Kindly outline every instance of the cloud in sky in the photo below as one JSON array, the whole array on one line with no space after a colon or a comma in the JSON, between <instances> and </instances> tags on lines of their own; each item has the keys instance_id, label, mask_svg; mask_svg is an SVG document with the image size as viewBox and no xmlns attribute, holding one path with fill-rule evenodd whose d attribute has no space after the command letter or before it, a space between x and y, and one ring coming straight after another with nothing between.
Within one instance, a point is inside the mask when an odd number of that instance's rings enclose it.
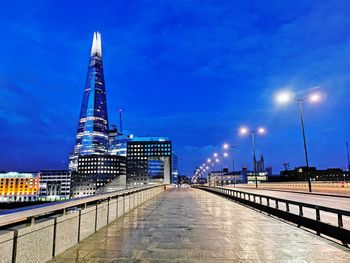
<instances>
[{"instance_id":1,"label":"cloud in sky","mask_svg":"<svg viewBox=\"0 0 350 263\"><path fill-rule=\"evenodd\" d=\"M2 59L0 66L0 116L1 126L0 133L1 155L0 170L36 170L42 168L64 168L73 144L87 67L92 32L99 29L102 33L104 63L110 121L117 124L116 108L123 107L125 114L125 127L138 135L158 135L172 137L180 162L181 172L188 174L215 148L219 148L223 141L236 141L241 145L238 154L238 165L251 163L250 140L237 136L237 128L242 124L253 126L266 125L269 134L257 140L258 151L264 153L266 162L274 167L277 173L284 161L290 161L292 167L304 163L296 105L281 109L273 104L273 94L277 89L287 86L297 91L306 92L310 87L319 86L327 93L327 99L317 106L305 105L305 115L311 163L319 167L334 166L345 167L345 141L350 139L348 109L350 95L348 70L350 65L350 5L345 1L239 1L158 1L140 0L136 1L104 1L98 4L94 1L49 1L34 3L15 1L5 3L0 11L0 21L6 41L1 41Z\"/></svg>"}]
</instances>

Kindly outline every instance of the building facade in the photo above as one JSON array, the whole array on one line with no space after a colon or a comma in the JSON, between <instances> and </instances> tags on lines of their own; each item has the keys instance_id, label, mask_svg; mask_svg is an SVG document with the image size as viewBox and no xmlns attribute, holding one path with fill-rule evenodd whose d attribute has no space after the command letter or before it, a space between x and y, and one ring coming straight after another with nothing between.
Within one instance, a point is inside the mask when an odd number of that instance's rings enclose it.
<instances>
[{"instance_id":1,"label":"building facade","mask_svg":"<svg viewBox=\"0 0 350 263\"><path fill-rule=\"evenodd\" d=\"M83 98L81 106L79 121L77 131L75 146L70 158L69 168L74 171L77 169L78 155L105 154L108 152L109 135L107 107L105 83L104 76L102 59L101 36L99 32L95 32L94 34L91 51L90 59L86 81L84 88Z\"/></svg>"},{"instance_id":2,"label":"building facade","mask_svg":"<svg viewBox=\"0 0 350 263\"><path fill-rule=\"evenodd\" d=\"M126 157L121 156L103 155L79 155L78 160L77 171L72 173L71 186L71 197L75 198L94 194L114 191L124 189L126 185Z\"/></svg>"},{"instance_id":3,"label":"building facade","mask_svg":"<svg viewBox=\"0 0 350 263\"><path fill-rule=\"evenodd\" d=\"M309 176L312 180L321 181L350 181L350 171L345 171L339 168L332 168L324 170L319 170L315 168L317 167L297 167L293 170L285 170L280 172L280 176L274 178L275 180L286 181L304 181L308 180Z\"/></svg>"},{"instance_id":4,"label":"building facade","mask_svg":"<svg viewBox=\"0 0 350 263\"><path fill-rule=\"evenodd\" d=\"M137 137L127 142L127 185L139 185L161 183L170 184L172 175L172 143L168 138L154 137Z\"/></svg>"},{"instance_id":5,"label":"building facade","mask_svg":"<svg viewBox=\"0 0 350 263\"><path fill-rule=\"evenodd\" d=\"M249 171L247 173L247 183L250 184L256 184L256 182L259 183L263 183L268 181L268 172L264 171L257 172Z\"/></svg>"},{"instance_id":6,"label":"building facade","mask_svg":"<svg viewBox=\"0 0 350 263\"><path fill-rule=\"evenodd\" d=\"M71 174L71 170L44 170L39 172L40 178L40 190L39 199L45 201L52 201L69 199L70 197Z\"/></svg>"},{"instance_id":7,"label":"building facade","mask_svg":"<svg viewBox=\"0 0 350 263\"><path fill-rule=\"evenodd\" d=\"M7 173L0 173L0 202L23 202L36 201L38 200L40 185L39 186L40 178L37 173L25 173L9 172Z\"/></svg>"}]
</instances>

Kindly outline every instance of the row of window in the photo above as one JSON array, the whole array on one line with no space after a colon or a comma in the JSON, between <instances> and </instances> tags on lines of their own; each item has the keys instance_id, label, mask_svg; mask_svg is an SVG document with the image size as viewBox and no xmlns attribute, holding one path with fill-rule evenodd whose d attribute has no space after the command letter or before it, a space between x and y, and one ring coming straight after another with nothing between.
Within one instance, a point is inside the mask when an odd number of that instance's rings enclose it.
<instances>
[{"instance_id":1,"label":"row of window","mask_svg":"<svg viewBox=\"0 0 350 263\"><path fill-rule=\"evenodd\" d=\"M93 166L85 166L77 168L80 170L80 169L83 170L87 170L91 169L89 170L94 169L95 171L97 167ZM102 169L111 169L115 170L120 168L119 167L111 166L100 166L97 168Z\"/></svg>"},{"instance_id":2,"label":"row of window","mask_svg":"<svg viewBox=\"0 0 350 263\"><path fill-rule=\"evenodd\" d=\"M170 147L172 146L168 143L163 143L165 144L130 144L128 145L132 148L136 148L151 147Z\"/></svg>"},{"instance_id":3,"label":"row of window","mask_svg":"<svg viewBox=\"0 0 350 263\"><path fill-rule=\"evenodd\" d=\"M171 151L171 149L169 148L144 148L146 149L142 148L141 149L137 148L139 149L130 149L129 152L147 152L162 151Z\"/></svg>"},{"instance_id":4,"label":"row of window","mask_svg":"<svg viewBox=\"0 0 350 263\"><path fill-rule=\"evenodd\" d=\"M127 154L129 156L127 157L132 156L161 156L166 155L170 156L172 154L169 152L162 152L146 153L136 153L132 152Z\"/></svg>"},{"instance_id":5,"label":"row of window","mask_svg":"<svg viewBox=\"0 0 350 263\"><path fill-rule=\"evenodd\" d=\"M119 173L121 172L118 170L103 170L93 171L90 170L86 171L80 171L80 173L90 174L94 174L99 173L97 174L106 173L112 173L110 174Z\"/></svg>"},{"instance_id":6,"label":"row of window","mask_svg":"<svg viewBox=\"0 0 350 263\"><path fill-rule=\"evenodd\" d=\"M88 162L95 161L116 161L116 159L114 158L109 158L97 157L95 158L82 158L78 160L81 161L90 161Z\"/></svg>"}]
</instances>

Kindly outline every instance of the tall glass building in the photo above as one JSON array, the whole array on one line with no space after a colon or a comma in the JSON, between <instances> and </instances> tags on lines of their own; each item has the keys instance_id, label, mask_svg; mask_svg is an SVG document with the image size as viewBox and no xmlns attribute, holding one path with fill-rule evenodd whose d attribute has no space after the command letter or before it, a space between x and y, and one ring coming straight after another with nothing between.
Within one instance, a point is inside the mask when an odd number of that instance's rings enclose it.
<instances>
[{"instance_id":1,"label":"tall glass building","mask_svg":"<svg viewBox=\"0 0 350 263\"><path fill-rule=\"evenodd\" d=\"M72 170L77 170L77 161L79 155L106 154L108 150L108 120L106 94L102 59L101 36L100 32L95 32L93 37L90 60L88 68L88 72L84 90L78 126L75 146L70 158L69 168Z\"/></svg>"}]
</instances>

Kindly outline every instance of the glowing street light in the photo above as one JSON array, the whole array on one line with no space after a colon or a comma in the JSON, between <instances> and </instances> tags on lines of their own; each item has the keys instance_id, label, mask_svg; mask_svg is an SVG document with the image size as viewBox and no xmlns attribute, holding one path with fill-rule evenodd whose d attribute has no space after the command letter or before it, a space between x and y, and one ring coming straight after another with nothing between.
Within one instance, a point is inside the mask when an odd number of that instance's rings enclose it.
<instances>
[{"instance_id":1,"label":"glowing street light","mask_svg":"<svg viewBox=\"0 0 350 263\"><path fill-rule=\"evenodd\" d=\"M218 157L218 153L215 152L213 155L214 157Z\"/></svg>"},{"instance_id":2,"label":"glowing street light","mask_svg":"<svg viewBox=\"0 0 350 263\"><path fill-rule=\"evenodd\" d=\"M219 158L217 158L214 160L218 163L220 161Z\"/></svg>"},{"instance_id":3,"label":"glowing street light","mask_svg":"<svg viewBox=\"0 0 350 263\"><path fill-rule=\"evenodd\" d=\"M223 155L224 157L228 157L228 153L224 152Z\"/></svg>"},{"instance_id":4,"label":"glowing street light","mask_svg":"<svg viewBox=\"0 0 350 263\"><path fill-rule=\"evenodd\" d=\"M259 127L257 130L258 133L261 134L265 134L266 133L266 129L263 127Z\"/></svg>"},{"instance_id":5,"label":"glowing street light","mask_svg":"<svg viewBox=\"0 0 350 263\"><path fill-rule=\"evenodd\" d=\"M225 143L224 145L223 143L223 149L226 149L224 150L229 149L229 144Z\"/></svg>"},{"instance_id":6,"label":"glowing street light","mask_svg":"<svg viewBox=\"0 0 350 263\"><path fill-rule=\"evenodd\" d=\"M319 93L314 93L310 95L309 98L311 102L316 103L320 101L321 99L321 94Z\"/></svg>"},{"instance_id":7,"label":"glowing street light","mask_svg":"<svg viewBox=\"0 0 350 263\"><path fill-rule=\"evenodd\" d=\"M208 157L207 162L210 163L211 161L210 157L209 159Z\"/></svg>"},{"instance_id":8,"label":"glowing street light","mask_svg":"<svg viewBox=\"0 0 350 263\"><path fill-rule=\"evenodd\" d=\"M246 127L242 126L239 130L239 133L242 135L246 135L249 131L250 130Z\"/></svg>"},{"instance_id":9,"label":"glowing street light","mask_svg":"<svg viewBox=\"0 0 350 263\"><path fill-rule=\"evenodd\" d=\"M304 101L309 101L313 103L315 103L319 102L322 98L322 94L318 92L314 92L305 97L297 98L296 99L294 93L286 91L282 91L277 93L276 98L276 102L279 104L285 104L289 103L293 100L294 100L298 103L299 107L299 112L301 124L303 140L305 157L306 167L309 167L309 161L307 148L307 144L305 130L303 112L303 105ZM311 180L310 176L308 176L308 180L309 192L312 192L311 185Z\"/></svg>"},{"instance_id":10,"label":"glowing street light","mask_svg":"<svg viewBox=\"0 0 350 263\"><path fill-rule=\"evenodd\" d=\"M282 90L275 95L275 99L276 103L281 104L287 104L291 102L294 99L295 95L292 91L288 90Z\"/></svg>"}]
</instances>

